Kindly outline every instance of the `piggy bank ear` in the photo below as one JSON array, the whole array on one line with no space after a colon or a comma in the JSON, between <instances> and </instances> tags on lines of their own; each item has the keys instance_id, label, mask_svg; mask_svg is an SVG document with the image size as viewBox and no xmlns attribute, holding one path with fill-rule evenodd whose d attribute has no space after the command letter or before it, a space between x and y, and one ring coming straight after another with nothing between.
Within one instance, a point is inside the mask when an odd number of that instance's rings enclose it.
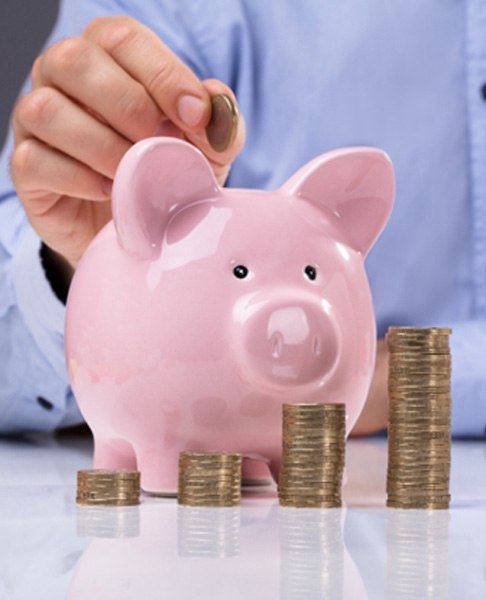
<instances>
[{"instance_id":1,"label":"piggy bank ear","mask_svg":"<svg viewBox=\"0 0 486 600\"><path fill-rule=\"evenodd\" d=\"M200 200L219 197L221 192L209 163L198 149L182 140L160 137L146 139L134 145L125 155L119 165L114 179L112 199L113 218L120 245L132 256L143 259L153 258L157 255L168 223L175 213L184 207Z\"/></svg>"},{"instance_id":2,"label":"piggy bank ear","mask_svg":"<svg viewBox=\"0 0 486 600\"><path fill-rule=\"evenodd\" d=\"M339 217L348 236L352 247L366 255L378 237L387 221L391 211L394 197L394 174L390 159L383 151L374 148L359 147L341 149L321 155L300 169L282 188L287 192L327 208Z\"/></svg>"}]
</instances>

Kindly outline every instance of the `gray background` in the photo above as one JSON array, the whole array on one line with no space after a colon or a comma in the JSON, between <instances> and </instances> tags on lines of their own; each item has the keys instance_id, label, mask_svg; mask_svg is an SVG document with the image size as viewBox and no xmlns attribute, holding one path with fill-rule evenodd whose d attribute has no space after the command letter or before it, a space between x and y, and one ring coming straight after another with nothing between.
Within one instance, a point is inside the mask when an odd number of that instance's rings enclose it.
<instances>
[{"instance_id":1,"label":"gray background","mask_svg":"<svg viewBox=\"0 0 486 600\"><path fill-rule=\"evenodd\" d=\"M22 84L30 71L31 64L39 52L52 28L57 14L58 0L0 0L0 147L3 145L8 126L9 117L14 103Z\"/></svg>"}]
</instances>

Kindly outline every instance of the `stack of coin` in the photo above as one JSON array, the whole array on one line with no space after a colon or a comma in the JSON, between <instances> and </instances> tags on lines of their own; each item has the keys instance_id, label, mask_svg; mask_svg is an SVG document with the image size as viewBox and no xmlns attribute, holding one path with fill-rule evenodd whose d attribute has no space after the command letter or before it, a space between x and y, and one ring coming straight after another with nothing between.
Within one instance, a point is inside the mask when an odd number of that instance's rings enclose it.
<instances>
[{"instance_id":1,"label":"stack of coin","mask_svg":"<svg viewBox=\"0 0 486 600\"><path fill-rule=\"evenodd\" d=\"M241 454L221 453L181 452L179 460L179 478L178 501L180 505L203 507L201 506L231 507L239 505L241 494L241 482L242 458Z\"/></svg>"},{"instance_id":2,"label":"stack of coin","mask_svg":"<svg viewBox=\"0 0 486 600\"><path fill-rule=\"evenodd\" d=\"M77 472L77 494L76 501L78 504L94 506L129 506L139 504L140 488L140 472L127 470L108 470L94 469L92 470L82 470Z\"/></svg>"},{"instance_id":3,"label":"stack of coin","mask_svg":"<svg viewBox=\"0 0 486 600\"><path fill-rule=\"evenodd\" d=\"M282 465L278 488L280 505L299 508L311 507L332 508L341 506L341 491L345 452L345 404L283 404L283 448Z\"/></svg>"},{"instance_id":4,"label":"stack of coin","mask_svg":"<svg viewBox=\"0 0 486 600\"><path fill-rule=\"evenodd\" d=\"M451 330L447 328L405 328L390 327L386 337L389 354L389 377L388 381L389 401L388 458L387 489L387 506L396 508L429 509L444 509L449 507L450 445L450 429L451 409L450 386L451 359L449 347L449 337Z\"/></svg>"}]
</instances>

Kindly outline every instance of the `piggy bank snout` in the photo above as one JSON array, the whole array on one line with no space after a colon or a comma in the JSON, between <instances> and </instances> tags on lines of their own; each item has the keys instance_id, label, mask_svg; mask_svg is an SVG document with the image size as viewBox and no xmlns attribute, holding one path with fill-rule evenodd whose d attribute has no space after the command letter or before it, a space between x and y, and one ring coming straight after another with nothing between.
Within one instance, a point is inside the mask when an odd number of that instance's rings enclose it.
<instances>
[{"instance_id":1,"label":"piggy bank snout","mask_svg":"<svg viewBox=\"0 0 486 600\"><path fill-rule=\"evenodd\" d=\"M337 359L338 353L338 336L332 320L318 303L307 302L295 304L291 303L283 304L269 303L260 308L245 324L243 336L243 348L251 368L264 378L283 385L302 385L323 377L331 370Z\"/></svg>"}]
</instances>

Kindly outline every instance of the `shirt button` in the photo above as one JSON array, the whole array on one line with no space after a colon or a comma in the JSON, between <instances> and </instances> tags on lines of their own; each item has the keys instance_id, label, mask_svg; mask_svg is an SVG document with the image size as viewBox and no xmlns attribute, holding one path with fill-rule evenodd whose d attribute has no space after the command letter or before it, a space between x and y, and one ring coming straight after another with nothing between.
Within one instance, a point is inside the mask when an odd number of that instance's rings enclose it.
<instances>
[{"instance_id":1,"label":"shirt button","mask_svg":"<svg viewBox=\"0 0 486 600\"><path fill-rule=\"evenodd\" d=\"M44 398L39 396L38 398L37 396L37 400L40 406L47 410L52 410L53 408L53 404L49 401Z\"/></svg>"},{"instance_id":2,"label":"shirt button","mask_svg":"<svg viewBox=\"0 0 486 600\"><path fill-rule=\"evenodd\" d=\"M486 101L486 83L484 84L483 84L480 91L481 93L482 98Z\"/></svg>"}]
</instances>

